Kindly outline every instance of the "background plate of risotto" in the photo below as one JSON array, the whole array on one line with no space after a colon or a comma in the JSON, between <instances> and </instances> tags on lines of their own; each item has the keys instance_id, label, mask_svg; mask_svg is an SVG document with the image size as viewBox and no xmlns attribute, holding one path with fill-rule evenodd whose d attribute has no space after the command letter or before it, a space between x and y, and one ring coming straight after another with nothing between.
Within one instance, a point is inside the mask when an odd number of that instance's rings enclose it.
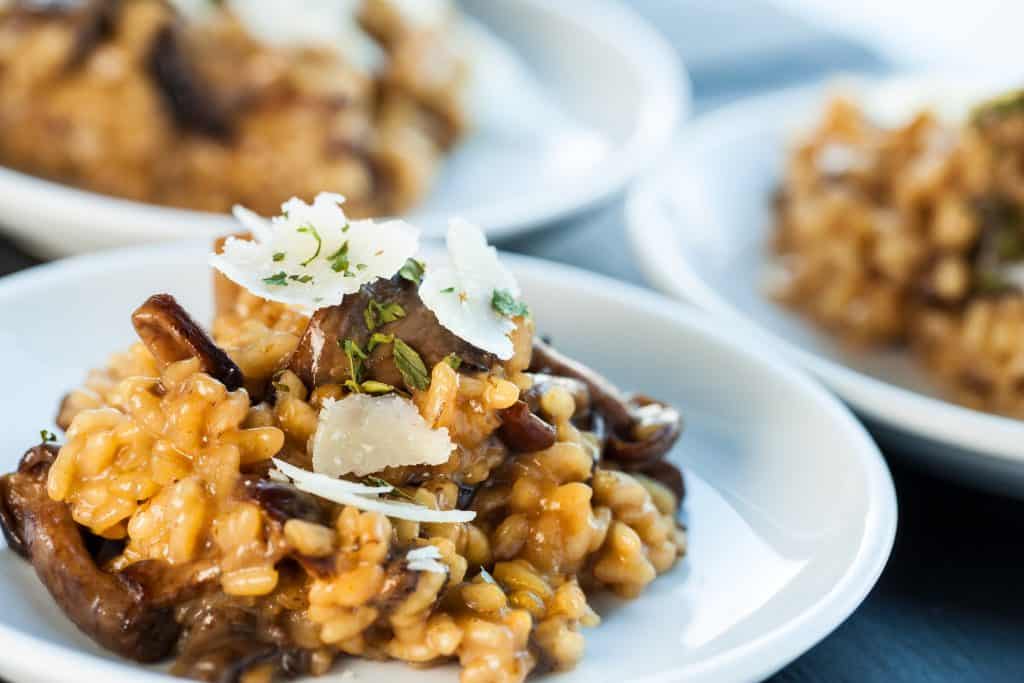
<instances>
[{"instance_id":1,"label":"background plate of risotto","mask_svg":"<svg viewBox=\"0 0 1024 683\"><path fill-rule=\"evenodd\" d=\"M684 469L688 484L682 519L688 530L687 555L633 601L598 594L592 603L602 622L586 632L586 651L574 670L556 675L558 681L749 681L765 677L799 655L839 625L868 593L886 562L896 530L896 502L890 476L873 442L845 408L818 386L756 348L739 333L653 294L576 270L528 259L508 257L541 334L620 384L655 395L677 407L686 419L684 435L669 458ZM81 382L85 368L101 366L111 350L132 343L130 313L153 292L171 292L198 320L209 321L213 313L206 243L144 247L79 257L9 277L0 286L0 314L6 322L0 337L0 350L9 363L0 450L4 471L12 469L25 446L54 425L55 397ZM162 668L140 668L101 650L67 621L33 575L32 568L0 544L0 584L6 597L0 618L1 674L10 680L38 682L68 680L169 681ZM458 669L448 664L414 670L401 664L341 658L324 680L457 681ZM499 667L480 670L465 683L519 681Z\"/></svg>"},{"instance_id":2,"label":"background plate of risotto","mask_svg":"<svg viewBox=\"0 0 1024 683\"><path fill-rule=\"evenodd\" d=\"M1022 103L1019 93L1004 91L1017 81L1000 77L967 81L955 75L921 75L876 80L857 78L763 96L731 105L694 124L669 165L639 186L627 202L631 242L646 274L658 287L744 326L748 335L780 349L819 377L860 414L885 445L932 468L1005 493L1024 496L1024 422L1024 394L1020 287L1013 278L1019 260L1018 165Z\"/></svg>"},{"instance_id":3,"label":"background plate of risotto","mask_svg":"<svg viewBox=\"0 0 1024 683\"><path fill-rule=\"evenodd\" d=\"M459 215L486 227L492 239L541 226L610 198L654 158L669 140L689 101L687 82L671 46L628 7L607 1L546 3L541 0L336 0L285 5L259 0L205 3L189 0L146 0L125 4L104 0L39 10L38 3L15 2L0 11L0 127L19 134L0 138L0 226L33 252L55 257L99 248L213 235L233 224L226 214L235 203L272 216L289 196L308 200L321 189L345 195L351 216L411 215L427 231L442 235L448 216ZM565 35L573 35L573 50L563 50ZM601 72L601 80L579 77Z\"/></svg>"}]
</instances>

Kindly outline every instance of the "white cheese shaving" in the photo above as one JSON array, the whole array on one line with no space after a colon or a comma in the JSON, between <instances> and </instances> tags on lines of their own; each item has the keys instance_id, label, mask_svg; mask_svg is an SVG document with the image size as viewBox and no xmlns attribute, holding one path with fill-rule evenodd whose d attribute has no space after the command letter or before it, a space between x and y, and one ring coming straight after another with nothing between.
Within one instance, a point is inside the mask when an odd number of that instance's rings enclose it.
<instances>
[{"instance_id":1,"label":"white cheese shaving","mask_svg":"<svg viewBox=\"0 0 1024 683\"><path fill-rule=\"evenodd\" d=\"M320 412L318 426L312 440L313 471L332 477L350 474L362 476L378 472L388 467L412 465L439 465L445 463L455 447L446 429L435 429L429 426L411 401L398 395L371 396L366 394L351 394L340 400L326 402Z\"/></svg>"},{"instance_id":2,"label":"white cheese shaving","mask_svg":"<svg viewBox=\"0 0 1024 683\"><path fill-rule=\"evenodd\" d=\"M359 493L352 487L363 487L361 485L296 468L278 459L274 459L275 466L291 478L296 488L339 504L353 507L366 511L377 512L393 518L426 523L446 523L467 522L473 520L477 514L473 511L459 510L436 510L419 505L388 500L383 500L367 493ZM384 492L392 490L392 487L364 487L362 488Z\"/></svg>"},{"instance_id":3,"label":"white cheese shaving","mask_svg":"<svg viewBox=\"0 0 1024 683\"><path fill-rule=\"evenodd\" d=\"M478 227L460 219L453 219L449 225L446 240L451 265L428 268L419 289L419 295L424 303L436 316L443 326L464 340L505 360L511 357L514 351L509 333L516 328L514 322L495 311L492 302L496 291L504 291L516 298L520 296L520 289L513 275L500 261L496 250L487 244L484 234Z\"/></svg>"},{"instance_id":4,"label":"white cheese shaving","mask_svg":"<svg viewBox=\"0 0 1024 683\"><path fill-rule=\"evenodd\" d=\"M443 574L448 572L447 566L440 561L442 557L438 548L432 545L426 545L409 551L406 556L407 564L408 568L415 571L423 571Z\"/></svg>"},{"instance_id":5,"label":"white cheese shaving","mask_svg":"<svg viewBox=\"0 0 1024 683\"><path fill-rule=\"evenodd\" d=\"M262 298L312 309L340 303L345 295L358 291L361 286L383 277L391 277L418 250L419 230L401 220L389 220L377 223L371 220L349 221L342 210L343 196L321 192L310 206L296 197L282 204L283 215L268 221L241 207L236 208L235 215L244 226L253 232L254 240L228 239L221 254L212 254L210 264L233 281Z\"/></svg>"}]
</instances>

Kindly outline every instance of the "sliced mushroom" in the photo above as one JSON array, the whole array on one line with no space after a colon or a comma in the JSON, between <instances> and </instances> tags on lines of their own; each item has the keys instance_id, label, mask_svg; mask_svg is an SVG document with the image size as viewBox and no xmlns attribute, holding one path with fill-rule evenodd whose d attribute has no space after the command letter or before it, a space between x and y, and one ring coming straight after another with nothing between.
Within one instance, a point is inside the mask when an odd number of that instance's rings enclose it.
<instances>
[{"instance_id":1,"label":"sliced mushroom","mask_svg":"<svg viewBox=\"0 0 1024 683\"><path fill-rule=\"evenodd\" d=\"M496 357L475 347L456 336L441 325L434 314L420 300L415 284L398 276L388 279L380 279L362 288L357 294L346 296L342 304L320 309L313 316L288 366L310 388L329 383L341 384L352 377L350 364L342 345L348 338L365 350L372 333L393 335L406 343L418 353L428 369L454 352L462 361L461 370L488 370L497 362ZM362 380L373 380L401 387L404 381L393 359L391 344L379 344L362 363ZM402 316L391 322L377 325L371 331L367 324L366 309L372 302L381 305L396 304L401 308Z\"/></svg>"},{"instance_id":2,"label":"sliced mushroom","mask_svg":"<svg viewBox=\"0 0 1024 683\"><path fill-rule=\"evenodd\" d=\"M167 364L193 357L199 358L203 370L223 383L228 390L235 390L242 386L244 380L242 372L224 351L217 346L170 294L158 294L152 296L132 314L132 322L139 337L158 361Z\"/></svg>"},{"instance_id":3,"label":"sliced mushroom","mask_svg":"<svg viewBox=\"0 0 1024 683\"><path fill-rule=\"evenodd\" d=\"M168 566L158 562L136 564L130 572L112 573L100 570L84 544L82 532L71 516L69 506L50 498L46 489L46 479L58 449L42 444L25 453L17 472L0 477L0 507L4 511L1 518L5 537L12 541L11 546L30 561L41 581L68 618L82 631L102 646L122 656L142 662L158 661L171 652L180 628L173 618L173 603L185 588L197 586L196 582L172 580L161 570Z\"/></svg>"},{"instance_id":4,"label":"sliced mushroom","mask_svg":"<svg viewBox=\"0 0 1024 683\"><path fill-rule=\"evenodd\" d=\"M499 430L499 435L503 442L516 452L536 452L550 447L556 442L556 428L531 411L530 406L524 401L520 400L514 405L500 413L502 424Z\"/></svg>"},{"instance_id":5,"label":"sliced mushroom","mask_svg":"<svg viewBox=\"0 0 1024 683\"><path fill-rule=\"evenodd\" d=\"M241 483L243 496L253 500L274 520L283 523L290 519L298 519L321 524L327 523L328 513L321 504L319 499L298 489L292 484L260 478L244 477Z\"/></svg>"},{"instance_id":6,"label":"sliced mushroom","mask_svg":"<svg viewBox=\"0 0 1024 683\"><path fill-rule=\"evenodd\" d=\"M540 401L545 393L554 387L558 387L566 391L574 399L575 407L574 418L581 418L591 413L591 401L589 389L585 383L578 379L571 377L557 376L545 373L531 373L532 386L523 393L522 400L526 401L532 411L536 413L540 412Z\"/></svg>"},{"instance_id":7,"label":"sliced mushroom","mask_svg":"<svg viewBox=\"0 0 1024 683\"><path fill-rule=\"evenodd\" d=\"M535 340L531 370L579 380L586 385L595 412L605 419L609 432L602 457L617 462L623 469L643 472L659 462L671 449L681 434L682 422L680 414L672 407L644 396L627 397L608 380L588 367L561 354L542 341Z\"/></svg>"},{"instance_id":8,"label":"sliced mushroom","mask_svg":"<svg viewBox=\"0 0 1024 683\"><path fill-rule=\"evenodd\" d=\"M230 108L217 92L206 80L189 54L180 24L171 22L157 31L153 38L147 61L147 68L163 99L169 113L179 128L222 140L229 138L233 130Z\"/></svg>"}]
</instances>

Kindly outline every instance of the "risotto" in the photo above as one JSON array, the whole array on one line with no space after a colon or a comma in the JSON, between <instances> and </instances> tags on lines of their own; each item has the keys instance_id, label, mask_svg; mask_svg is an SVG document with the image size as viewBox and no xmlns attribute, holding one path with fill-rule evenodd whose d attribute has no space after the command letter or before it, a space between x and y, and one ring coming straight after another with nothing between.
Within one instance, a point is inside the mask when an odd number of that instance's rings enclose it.
<instances>
[{"instance_id":1,"label":"risotto","mask_svg":"<svg viewBox=\"0 0 1024 683\"><path fill-rule=\"evenodd\" d=\"M10 546L29 560L56 602L83 632L121 656L149 663L173 656L173 673L202 680L254 682L326 672L344 656L402 660L419 666L458 661L462 683L515 683L534 673L572 668L584 654L583 630L601 622L587 600L598 590L633 599L686 553L686 533L676 517L684 495L682 474L664 458L681 433L678 412L650 398L623 394L604 378L535 337L533 320L514 280L475 226L454 222L448 234L449 264L418 262L415 230L400 222L349 221L333 196L321 195L312 206L293 199L273 222L240 213L252 233L219 241L214 255L216 310L211 337L167 294L155 294L131 315L140 340L66 396L57 415L63 438L50 434L25 454L17 471L0 479L0 521Z\"/></svg>"},{"instance_id":2,"label":"risotto","mask_svg":"<svg viewBox=\"0 0 1024 683\"><path fill-rule=\"evenodd\" d=\"M270 1L177 2L205 8L185 16L166 0L0 1L0 165L97 192L169 206L225 213L237 202L270 214L292 195L310 199L322 187L346 194L350 215L389 215L402 212L424 196L443 157L467 128L463 99L468 67L456 40L458 14L443 0L412 0L436 8L432 14L408 10L409 0L368 0L335 3L340 10L325 17L310 10L314 26L289 29L289 22L304 15Z\"/></svg>"},{"instance_id":3,"label":"risotto","mask_svg":"<svg viewBox=\"0 0 1024 683\"><path fill-rule=\"evenodd\" d=\"M963 125L949 124L925 110L895 129L878 126L854 102L840 97L830 103L821 121L793 148L776 201L775 253L780 257L781 278L773 284L774 294L851 344L907 346L960 403L1024 419L1024 212L1024 95L1015 92L979 105Z\"/></svg>"}]
</instances>

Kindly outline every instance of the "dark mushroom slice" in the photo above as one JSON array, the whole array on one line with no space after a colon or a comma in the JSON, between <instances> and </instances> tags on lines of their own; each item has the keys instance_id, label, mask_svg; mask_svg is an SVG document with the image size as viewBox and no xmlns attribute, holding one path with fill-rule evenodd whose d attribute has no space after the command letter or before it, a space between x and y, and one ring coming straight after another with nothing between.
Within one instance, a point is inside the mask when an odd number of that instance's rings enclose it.
<instances>
[{"instance_id":1,"label":"dark mushroom slice","mask_svg":"<svg viewBox=\"0 0 1024 683\"><path fill-rule=\"evenodd\" d=\"M320 524L327 524L329 514L318 498L302 491L290 484L257 477L245 477L241 480L242 496L254 501L274 520L283 523L290 519L297 519Z\"/></svg>"},{"instance_id":2,"label":"dark mushroom slice","mask_svg":"<svg viewBox=\"0 0 1024 683\"><path fill-rule=\"evenodd\" d=\"M620 464L623 468L637 471L660 460L672 448L682 431L682 420L679 412L667 405L643 396L627 397L608 380L590 368L561 354L543 341L535 340L531 365L532 371L577 379L587 386L594 410L602 416L607 424L609 434L603 456Z\"/></svg>"},{"instance_id":3,"label":"dark mushroom slice","mask_svg":"<svg viewBox=\"0 0 1024 683\"><path fill-rule=\"evenodd\" d=\"M462 340L441 325L434 314L420 299L415 284L397 275L390 279L380 279L365 286L356 294L345 296L343 303L318 310L313 316L288 366L310 389L329 383L343 384L352 377L350 363L343 347L344 340L350 340L365 350L372 334L379 333L401 339L419 354L428 370L454 352L461 360L460 371L487 371L498 361L496 357ZM403 386L403 378L393 358L393 345L384 343L376 346L361 363L363 380L372 380L398 387ZM398 305L403 314L393 321L375 325L370 329L366 312L372 301L375 306Z\"/></svg>"},{"instance_id":4,"label":"dark mushroom slice","mask_svg":"<svg viewBox=\"0 0 1024 683\"><path fill-rule=\"evenodd\" d=\"M233 130L231 108L220 93L210 84L200 70L198 64L189 53L181 25L178 21L171 21L156 32L153 38L146 64L149 73L162 97L167 110L177 126L181 129L223 141L231 137Z\"/></svg>"},{"instance_id":5,"label":"dark mushroom slice","mask_svg":"<svg viewBox=\"0 0 1024 683\"><path fill-rule=\"evenodd\" d=\"M523 452L533 452L542 450L550 447L555 443L557 432L555 427L545 421L531 410L527 402L521 400L512 406L500 412L502 423L498 433L503 442L514 451Z\"/></svg>"},{"instance_id":6,"label":"dark mushroom slice","mask_svg":"<svg viewBox=\"0 0 1024 683\"><path fill-rule=\"evenodd\" d=\"M57 449L53 446L39 445L25 454L17 471L0 479L0 506L4 511L2 518L5 537L13 540L12 547L30 561L41 581L68 618L83 632L105 648L121 656L143 662L158 661L170 653L178 637L179 627L173 618L172 604L179 590L194 583L168 580L159 570L163 563L153 563L135 567L131 572L109 573L97 567L84 542L82 531L72 518L69 507L50 498L46 488L46 480Z\"/></svg>"},{"instance_id":7,"label":"dark mushroom slice","mask_svg":"<svg viewBox=\"0 0 1024 683\"><path fill-rule=\"evenodd\" d=\"M158 361L167 364L193 357L199 358L203 370L223 383L227 389L232 391L243 386L244 378L240 369L221 348L216 345L205 332L169 294L158 294L152 296L132 314L133 325L139 337Z\"/></svg>"},{"instance_id":8,"label":"dark mushroom slice","mask_svg":"<svg viewBox=\"0 0 1024 683\"><path fill-rule=\"evenodd\" d=\"M573 397L575 405L574 419L583 418L591 413L591 399L588 386L580 380L570 377L539 373L531 373L532 386L523 393L522 400L526 402L534 413L541 412L540 401L545 393L552 388L559 387L563 389Z\"/></svg>"}]
</instances>

